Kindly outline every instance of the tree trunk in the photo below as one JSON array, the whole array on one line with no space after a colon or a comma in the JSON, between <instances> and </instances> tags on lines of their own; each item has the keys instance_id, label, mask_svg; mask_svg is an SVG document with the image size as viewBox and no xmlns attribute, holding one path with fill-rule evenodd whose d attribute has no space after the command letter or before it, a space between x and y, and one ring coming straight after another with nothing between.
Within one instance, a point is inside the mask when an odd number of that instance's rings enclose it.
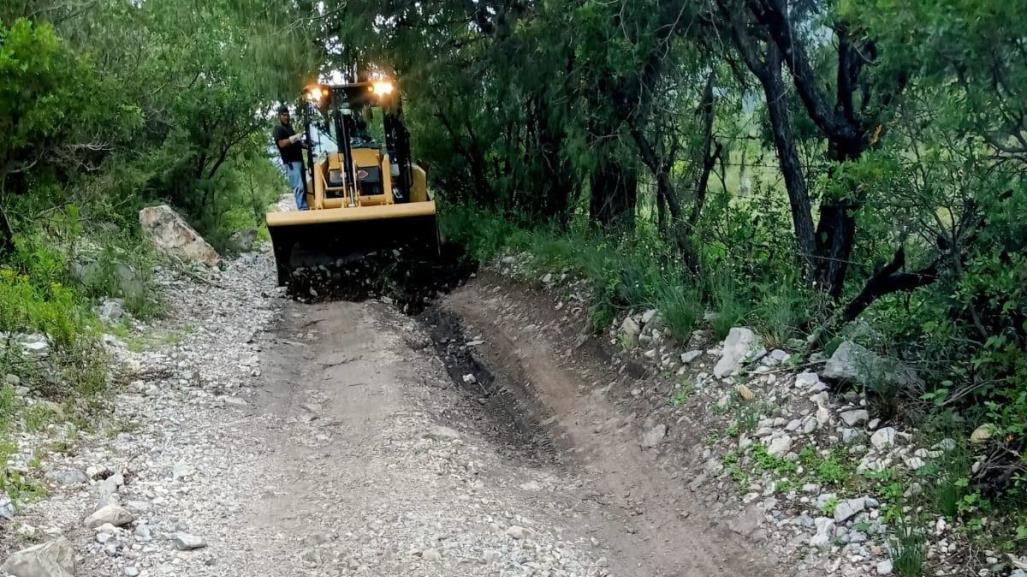
<instances>
[{"instance_id":1,"label":"tree trunk","mask_svg":"<svg viewBox=\"0 0 1027 577\"><path fill-rule=\"evenodd\" d=\"M607 158L602 160L590 177L591 196L590 201L590 216L593 224L605 230L630 229L634 224L634 215L637 198L637 169L624 160Z\"/></svg>"},{"instance_id":2,"label":"tree trunk","mask_svg":"<svg viewBox=\"0 0 1027 577\"><path fill-rule=\"evenodd\" d=\"M4 210L2 206L0 206L0 256L9 254L14 250L13 237L13 230Z\"/></svg>"},{"instance_id":3,"label":"tree trunk","mask_svg":"<svg viewBox=\"0 0 1027 577\"><path fill-rule=\"evenodd\" d=\"M714 90L715 75L712 71L708 76L699 110L702 121L703 139L701 165L700 173L695 186L693 205L689 220L689 228L694 229L701 215L708 189L709 177L721 152L720 144L715 142L713 135L713 131L715 115L715 103Z\"/></svg>"},{"instance_id":4,"label":"tree trunk","mask_svg":"<svg viewBox=\"0 0 1027 577\"><path fill-rule=\"evenodd\" d=\"M795 143L795 137L790 113L788 109L782 77L780 52L773 43L767 43L766 65L757 75L764 90L773 137L781 171L786 185L796 239L806 279L812 280L816 278L814 274L817 264L814 259L817 253L811 204L799 155Z\"/></svg>"}]
</instances>

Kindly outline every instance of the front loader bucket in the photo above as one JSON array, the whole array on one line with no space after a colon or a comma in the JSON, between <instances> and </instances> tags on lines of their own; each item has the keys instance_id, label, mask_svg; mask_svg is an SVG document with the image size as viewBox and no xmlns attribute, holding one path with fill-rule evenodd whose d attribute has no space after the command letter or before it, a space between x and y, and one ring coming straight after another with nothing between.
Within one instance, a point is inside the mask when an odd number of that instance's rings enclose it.
<instances>
[{"instance_id":1,"label":"front loader bucket","mask_svg":"<svg viewBox=\"0 0 1027 577\"><path fill-rule=\"evenodd\" d=\"M434 201L386 205L268 213L266 219L273 246L280 286L287 285L296 269L349 261L362 258L369 253L395 249L415 252L429 256L438 256L440 244Z\"/></svg>"}]
</instances>

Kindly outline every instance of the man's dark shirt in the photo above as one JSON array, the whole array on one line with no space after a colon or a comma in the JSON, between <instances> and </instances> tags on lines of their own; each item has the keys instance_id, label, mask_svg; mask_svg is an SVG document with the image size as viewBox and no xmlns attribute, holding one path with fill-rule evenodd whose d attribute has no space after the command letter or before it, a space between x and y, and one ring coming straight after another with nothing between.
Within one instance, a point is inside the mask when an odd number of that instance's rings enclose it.
<instances>
[{"instance_id":1,"label":"man's dark shirt","mask_svg":"<svg viewBox=\"0 0 1027 577\"><path fill-rule=\"evenodd\" d=\"M287 139L295 134L290 125L280 124L273 129L273 138L281 156L283 163L302 162L302 146L298 143L292 143L284 147L278 144L280 140Z\"/></svg>"}]
</instances>

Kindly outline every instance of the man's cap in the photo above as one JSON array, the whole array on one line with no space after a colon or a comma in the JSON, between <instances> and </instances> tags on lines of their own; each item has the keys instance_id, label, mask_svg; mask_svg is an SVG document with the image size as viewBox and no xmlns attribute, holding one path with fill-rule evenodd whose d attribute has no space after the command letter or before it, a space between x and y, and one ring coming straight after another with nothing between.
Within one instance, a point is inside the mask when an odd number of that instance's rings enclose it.
<instances>
[{"instance_id":1,"label":"man's cap","mask_svg":"<svg viewBox=\"0 0 1027 577\"><path fill-rule=\"evenodd\" d=\"M289 108L285 105L284 104L279 106L277 110L278 114L282 114L289 113Z\"/></svg>"}]
</instances>

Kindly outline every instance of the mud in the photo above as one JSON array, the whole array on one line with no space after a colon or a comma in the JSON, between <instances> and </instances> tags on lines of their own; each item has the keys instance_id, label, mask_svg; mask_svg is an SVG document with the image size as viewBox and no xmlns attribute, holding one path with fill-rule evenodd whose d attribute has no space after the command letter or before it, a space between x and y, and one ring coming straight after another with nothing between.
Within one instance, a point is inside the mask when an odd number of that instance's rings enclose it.
<instances>
[{"instance_id":1,"label":"mud","mask_svg":"<svg viewBox=\"0 0 1027 577\"><path fill-rule=\"evenodd\" d=\"M289 294L296 300L309 304L323 302L340 301L361 302L375 297L395 306L405 314L418 315L441 295L463 284L477 269L477 264L467 256L459 245L443 244L438 255L408 247L400 247L366 253L357 258L342 258L294 269L288 287Z\"/></svg>"}]
</instances>

